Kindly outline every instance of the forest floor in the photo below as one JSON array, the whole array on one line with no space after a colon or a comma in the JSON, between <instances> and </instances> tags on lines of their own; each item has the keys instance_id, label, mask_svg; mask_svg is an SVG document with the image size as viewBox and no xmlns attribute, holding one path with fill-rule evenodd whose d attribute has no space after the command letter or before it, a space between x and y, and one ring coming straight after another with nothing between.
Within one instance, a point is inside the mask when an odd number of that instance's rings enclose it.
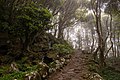
<instances>
[{"instance_id":1,"label":"forest floor","mask_svg":"<svg viewBox=\"0 0 120 80\"><path fill-rule=\"evenodd\" d=\"M91 80L89 79L88 79L90 72L88 69L89 69L88 65L86 64L89 62L90 54L83 54L82 51L76 51L74 55L72 57L70 61L67 65L68 66L62 67L64 68L60 71L58 71L50 75L48 80Z\"/></svg>"}]
</instances>

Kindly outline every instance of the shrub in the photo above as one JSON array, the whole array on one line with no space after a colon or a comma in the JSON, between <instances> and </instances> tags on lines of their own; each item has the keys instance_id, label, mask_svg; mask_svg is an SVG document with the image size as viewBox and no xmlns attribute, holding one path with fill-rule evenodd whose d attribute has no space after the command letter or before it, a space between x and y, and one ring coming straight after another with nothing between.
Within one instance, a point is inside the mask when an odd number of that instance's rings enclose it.
<instances>
[{"instance_id":1,"label":"shrub","mask_svg":"<svg viewBox=\"0 0 120 80\"><path fill-rule=\"evenodd\" d=\"M54 43L53 48L58 54L63 55L72 53L73 50L71 46L64 44L55 44Z\"/></svg>"}]
</instances>

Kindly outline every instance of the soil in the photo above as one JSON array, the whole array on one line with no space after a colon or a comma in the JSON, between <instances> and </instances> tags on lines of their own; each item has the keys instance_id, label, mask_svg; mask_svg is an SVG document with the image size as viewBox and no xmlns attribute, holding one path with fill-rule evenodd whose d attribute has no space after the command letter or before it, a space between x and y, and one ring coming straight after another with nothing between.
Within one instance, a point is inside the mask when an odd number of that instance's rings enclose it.
<instances>
[{"instance_id":1,"label":"soil","mask_svg":"<svg viewBox=\"0 0 120 80\"><path fill-rule=\"evenodd\" d=\"M90 72L88 71L88 67L89 68L87 64L89 60L90 56L89 54L83 54L82 51L76 51L72 57L70 61L67 65L68 66L62 67L64 68L60 71L57 71L49 76L48 80L90 80L88 79Z\"/></svg>"}]
</instances>

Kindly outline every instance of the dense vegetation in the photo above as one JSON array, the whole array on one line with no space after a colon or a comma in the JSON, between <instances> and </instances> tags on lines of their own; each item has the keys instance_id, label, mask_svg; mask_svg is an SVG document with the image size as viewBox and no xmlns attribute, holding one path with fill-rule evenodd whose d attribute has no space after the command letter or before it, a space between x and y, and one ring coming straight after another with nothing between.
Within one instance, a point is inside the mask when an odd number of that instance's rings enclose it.
<instances>
[{"instance_id":1,"label":"dense vegetation","mask_svg":"<svg viewBox=\"0 0 120 80\"><path fill-rule=\"evenodd\" d=\"M106 80L120 80L120 67L119 63L120 57L120 0L0 0L0 80L11 80L15 79L20 80L28 79L30 76L31 79L43 80L49 76L52 73L59 70L69 62L70 57L74 50L73 48L81 50L83 53L87 53L91 55L91 60L89 66L91 72L98 73Z\"/></svg>"},{"instance_id":2,"label":"dense vegetation","mask_svg":"<svg viewBox=\"0 0 120 80\"><path fill-rule=\"evenodd\" d=\"M29 78L30 75L32 80L32 78L34 78L38 80L42 80L45 78L51 73L55 71L61 67L65 64L66 64L66 58L70 58L69 54L73 52L72 46L69 45L66 41L62 39L58 39L54 36L47 32L55 26L51 25L51 18L53 17L49 10L41 4L39 3L28 0L24 1L11 0L11 1L0 0L0 66L0 80L14 80L12 79L23 80Z\"/></svg>"}]
</instances>

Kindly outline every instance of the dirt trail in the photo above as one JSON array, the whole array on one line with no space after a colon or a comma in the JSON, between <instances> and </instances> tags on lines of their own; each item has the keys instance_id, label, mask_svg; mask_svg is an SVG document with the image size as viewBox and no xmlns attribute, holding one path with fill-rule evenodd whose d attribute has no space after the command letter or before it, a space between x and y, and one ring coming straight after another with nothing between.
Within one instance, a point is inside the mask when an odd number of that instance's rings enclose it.
<instances>
[{"instance_id":1,"label":"dirt trail","mask_svg":"<svg viewBox=\"0 0 120 80\"><path fill-rule=\"evenodd\" d=\"M50 76L48 80L87 80L89 79L86 79L88 74L89 74L88 67L87 68L86 64L88 61L88 56L89 58L88 54L84 54L80 51L77 51L73 56L70 61L70 63L68 63L68 65L63 68L60 72L56 72Z\"/></svg>"}]
</instances>

